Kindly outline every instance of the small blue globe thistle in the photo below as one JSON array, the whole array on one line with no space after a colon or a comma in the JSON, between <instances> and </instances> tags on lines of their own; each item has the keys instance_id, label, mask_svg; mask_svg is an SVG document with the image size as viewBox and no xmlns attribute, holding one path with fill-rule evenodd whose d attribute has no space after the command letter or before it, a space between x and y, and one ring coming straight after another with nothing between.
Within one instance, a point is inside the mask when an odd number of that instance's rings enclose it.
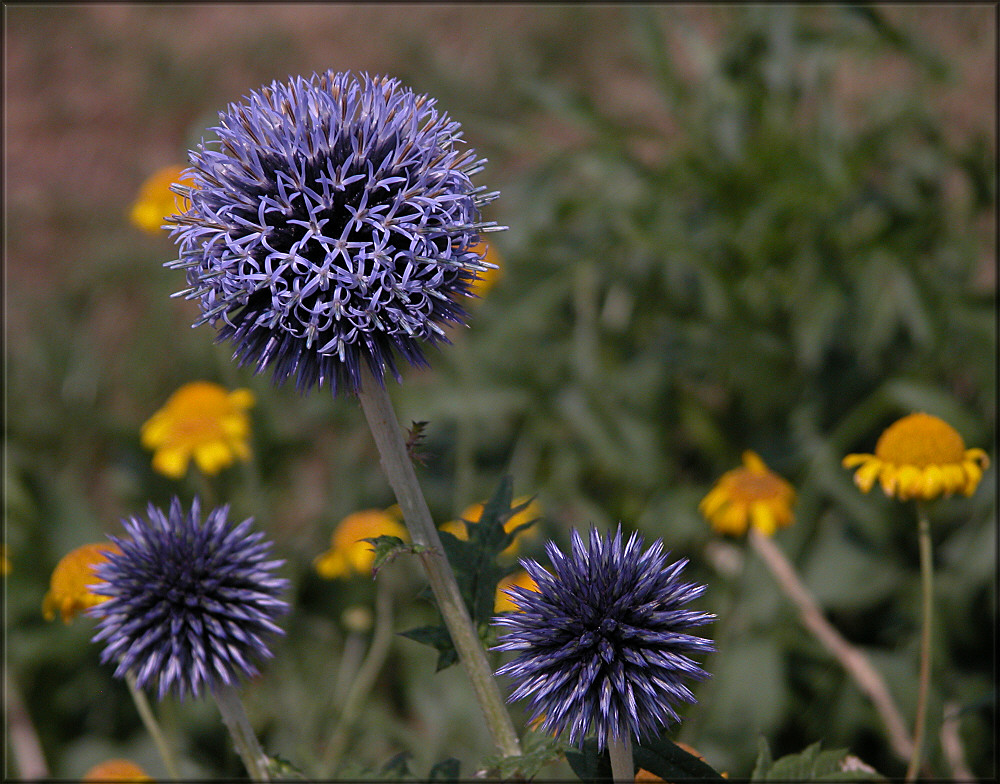
<instances>
[{"instance_id":1,"label":"small blue globe thistle","mask_svg":"<svg viewBox=\"0 0 1000 784\"><path fill-rule=\"evenodd\" d=\"M254 363L257 374L270 367L277 384L294 375L300 391L326 384L358 390L364 362L381 384L386 369L399 381L394 354L417 366L426 365L421 345L448 342L443 325L463 323L466 313L460 302L486 264L479 233L504 228L480 220L480 208L499 196L472 185L471 179L486 163L463 145L459 124L435 108L435 100L405 88L395 78L328 72L264 87L221 114L216 139L190 152L192 187L174 186L189 202L186 211L169 219L180 257L166 266L186 269L189 288L175 294L198 299L202 313L196 324L217 324L219 340L232 340L239 365Z\"/></svg>"},{"instance_id":2,"label":"small blue globe thistle","mask_svg":"<svg viewBox=\"0 0 1000 784\"><path fill-rule=\"evenodd\" d=\"M623 546L621 525L613 536L603 537L591 528L588 548L574 529L568 556L550 541L545 548L553 567L551 573L530 558L519 561L537 585L537 591L517 586L506 591L519 610L494 618L494 624L510 628L494 649L518 652L516 657L497 671L517 681L509 701L530 697L530 707L543 730L559 733L568 728L571 743L581 743L593 724L600 749L626 732L638 740L655 734L669 722L680 720L672 705L696 701L684 679L701 680L709 676L688 655L715 650L711 640L691 635L688 629L711 622L715 615L682 609L683 605L704 593L704 586L680 582L679 576L688 559L669 564L660 539L642 553L643 539L634 532Z\"/></svg>"},{"instance_id":3,"label":"small blue globe thistle","mask_svg":"<svg viewBox=\"0 0 1000 784\"><path fill-rule=\"evenodd\" d=\"M258 673L251 659L271 657L266 638L283 632L273 621L289 607L280 597L289 582L271 573L285 561L267 560L271 545L260 532L250 532L251 518L235 526L227 521L228 505L211 511L202 524L199 501L195 499L187 515L175 496L167 514L150 504L147 521L135 516L122 521L128 537L108 537L121 549L93 570L100 582L90 588L95 593L109 598L88 611L100 620L93 641L107 641L100 660L117 662L116 678L131 672L138 688L157 682L159 699L172 690L182 699L187 693L198 697L203 687L234 684L241 675L250 677Z\"/></svg>"}]
</instances>

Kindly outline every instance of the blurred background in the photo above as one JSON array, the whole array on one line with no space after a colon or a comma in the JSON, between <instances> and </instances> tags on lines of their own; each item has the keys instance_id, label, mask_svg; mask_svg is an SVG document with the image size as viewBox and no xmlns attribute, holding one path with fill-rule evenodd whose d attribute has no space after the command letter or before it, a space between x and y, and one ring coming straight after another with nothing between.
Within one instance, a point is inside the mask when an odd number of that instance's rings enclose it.
<instances>
[{"instance_id":1,"label":"blurred background","mask_svg":"<svg viewBox=\"0 0 1000 784\"><path fill-rule=\"evenodd\" d=\"M989 6L797 6L373 5L5 5L5 158L6 407L5 414L5 665L54 775L73 780L104 757L130 757L159 779L166 775L125 687L99 662L90 619L45 622L40 608L54 566L68 550L118 531L119 519L177 495L210 494L269 532L294 584L288 634L244 697L266 747L316 777L375 770L404 751L417 774L452 756L468 778L492 748L459 668L434 673L435 651L398 635L340 755L328 752L346 680L370 634L357 617L373 610L376 590L369 579L322 580L311 567L341 517L393 502L356 400L317 392L304 396L234 367L208 327L191 330L195 305L167 296L183 286L169 238L140 232L127 218L142 182L159 167L181 163L224 107L265 83L328 69L391 74L437 99L491 164L477 181L503 192L486 217L511 228L488 236L502 272L453 341L392 389L403 422L428 420L421 480L436 519L451 520L511 475L516 495L537 494L544 518L521 552L539 558L545 537L566 543L570 526L625 524L691 559L687 575L709 585L700 608L718 613L708 680L669 737L692 744L715 768L746 777L763 734L777 757L822 739L826 748L846 748L886 775L903 775L874 710L834 660L810 637L752 550L712 532L696 508L716 478L751 448L797 488L796 523L775 537L838 629L876 663L909 723L914 713L919 629L919 570L913 506L858 492L839 460L849 452L871 452L883 427L916 409L940 416L996 461L996 9ZM997 474L991 467L976 495L934 504L938 620L927 754L938 776L954 772L939 739L945 707L954 713L964 762L977 777L994 777ZM197 378L253 390L253 460L205 481L194 469L180 482L154 473L138 430L176 388ZM188 776L240 775L214 704L166 700L158 709ZM433 621L413 564L392 564L395 631ZM559 761L541 776L570 775Z\"/></svg>"}]
</instances>

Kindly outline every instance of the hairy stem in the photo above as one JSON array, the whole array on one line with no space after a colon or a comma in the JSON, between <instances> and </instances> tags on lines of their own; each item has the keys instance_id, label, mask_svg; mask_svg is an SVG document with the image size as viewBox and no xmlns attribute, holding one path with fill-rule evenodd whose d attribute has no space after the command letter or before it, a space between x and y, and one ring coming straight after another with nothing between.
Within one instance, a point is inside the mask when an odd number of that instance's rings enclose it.
<instances>
[{"instance_id":1,"label":"hairy stem","mask_svg":"<svg viewBox=\"0 0 1000 784\"><path fill-rule=\"evenodd\" d=\"M387 391L382 383L366 370L358 396L380 455L383 468L396 496L413 543L429 548L419 555L443 618L459 657L468 674L496 746L504 756L520 756L520 744L478 636L449 563L445 557L438 533L421 490Z\"/></svg>"},{"instance_id":2,"label":"hairy stem","mask_svg":"<svg viewBox=\"0 0 1000 784\"><path fill-rule=\"evenodd\" d=\"M918 526L918 538L920 558L922 595L922 623L917 707L914 732L913 749L906 775L906 782L915 781L920 767L925 729L931 665L931 638L933 614L933 575L932 546L929 521L924 506L918 502L917 506Z\"/></svg>"},{"instance_id":3,"label":"hairy stem","mask_svg":"<svg viewBox=\"0 0 1000 784\"><path fill-rule=\"evenodd\" d=\"M256 782L269 782L268 761L251 726L235 686L227 684L218 684L212 692L219 707L224 722L234 742L236 750L244 764L250 779Z\"/></svg>"},{"instance_id":4,"label":"hairy stem","mask_svg":"<svg viewBox=\"0 0 1000 784\"><path fill-rule=\"evenodd\" d=\"M862 652L848 642L828 621L814 598L802 583L791 564L772 540L751 526L748 537L752 545L765 562L785 594L797 606L803 624L841 664L862 690L871 700L886 728L892 748L901 759L907 760L914 750L901 715L892 698L882 677Z\"/></svg>"},{"instance_id":5,"label":"hairy stem","mask_svg":"<svg viewBox=\"0 0 1000 784\"><path fill-rule=\"evenodd\" d=\"M635 777L631 738L627 729L623 729L621 737L610 739L608 747L612 771L613 781L617 784L633 784Z\"/></svg>"},{"instance_id":6,"label":"hairy stem","mask_svg":"<svg viewBox=\"0 0 1000 784\"><path fill-rule=\"evenodd\" d=\"M141 719L156 747L171 779L180 780L179 772L175 761L146 696L136 685L135 679L131 672L127 672L125 677L128 687Z\"/></svg>"}]
</instances>

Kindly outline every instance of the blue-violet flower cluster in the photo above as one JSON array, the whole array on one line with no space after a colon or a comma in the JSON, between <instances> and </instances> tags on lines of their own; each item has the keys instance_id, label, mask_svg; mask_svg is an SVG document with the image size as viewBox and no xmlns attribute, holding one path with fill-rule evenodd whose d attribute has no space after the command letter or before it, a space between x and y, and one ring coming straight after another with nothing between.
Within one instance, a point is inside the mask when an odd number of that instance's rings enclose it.
<instances>
[{"instance_id":1,"label":"blue-violet flower cluster","mask_svg":"<svg viewBox=\"0 0 1000 784\"><path fill-rule=\"evenodd\" d=\"M678 718L673 705L696 701L685 680L702 680L708 675L689 655L715 650L711 640L692 635L690 629L713 621L714 615L682 608L705 591L703 586L679 581L686 558L671 565L659 539L644 553L642 536L634 532L623 545L620 524L615 535L603 537L591 528L588 547L576 530L572 531L570 552L564 555L552 541L545 546L552 572L530 559L521 559L521 564L537 584L537 590L515 587L506 590L518 610L495 618L493 623L508 628L495 649L516 652L516 657L497 671L517 682L509 700L529 698L534 720L542 719L541 729L560 733L568 728L571 743L580 743L593 725L601 749L626 734L642 740Z\"/></svg>"},{"instance_id":2,"label":"blue-violet flower cluster","mask_svg":"<svg viewBox=\"0 0 1000 784\"><path fill-rule=\"evenodd\" d=\"M177 294L199 300L201 315L196 324L215 323L219 340L231 340L239 364L254 363L256 373L271 367L276 384L294 376L299 390L320 386L359 388L365 363L380 383L387 369L398 381L395 354L416 366L425 364L421 346L447 340L443 325L463 322L466 314L460 302L486 264L479 233L503 228L481 220L480 208L497 197L470 181L486 162L463 145L459 124L435 108L435 100L405 88L395 78L330 72L263 87L221 113L215 139L190 152L190 187L175 185L173 190L189 199L189 209L169 219L180 257L167 265L187 270L188 287Z\"/></svg>"},{"instance_id":3,"label":"blue-violet flower cluster","mask_svg":"<svg viewBox=\"0 0 1000 784\"><path fill-rule=\"evenodd\" d=\"M198 696L204 687L235 683L240 677L258 674L252 660L271 656L266 639L283 631L273 621L289 607L280 597L289 582L271 573L285 562L269 559L270 542L262 541L263 533L251 531L251 518L235 526L227 521L228 505L212 510L202 523L198 499L186 514L175 497L166 513L150 504L147 519L132 517L122 521L127 537L109 536L122 552L109 552L107 560L93 570L100 581L90 590L109 599L89 611L99 619L95 642L106 641L100 660L117 662L116 677L131 673L138 687L157 683L159 699L171 690L182 698L188 694Z\"/></svg>"}]
</instances>

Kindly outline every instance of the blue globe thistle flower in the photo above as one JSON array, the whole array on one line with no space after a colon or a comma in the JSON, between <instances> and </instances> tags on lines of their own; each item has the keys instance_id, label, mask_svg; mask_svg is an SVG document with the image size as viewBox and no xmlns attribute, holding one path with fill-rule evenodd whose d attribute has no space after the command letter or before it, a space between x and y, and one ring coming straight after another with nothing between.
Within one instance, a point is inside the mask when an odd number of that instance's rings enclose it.
<instances>
[{"instance_id":1,"label":"blue globe thistle flower","mask_svg":"<svg viewBox=\"0 0 1000 784\"><path fill-rule=\"evenodd\" d=\"M541 719L542 729L559 733L568 728L571 743L580 743L593 725L600 749L626 732L638 740L655 734L669 722L680 720L672 705L696 700L684 680L702 680L708 676L688 655L715 650L712 641L691 634L688 629L711 622L715 615L683 609L683 605L704 593L704 586L681 582L678 578L688 559L669 564L660 539L642 553L643 539L634 532L623 546L621 525L613 536L603 537L591 528L588 548L577 531L572 531L570 552L564 555L552 541L545 548L553 567L551 573L530 558L519 561L537 585L537 591L516 586L506 591L519 610L494 618L494 624L510 628L494 649L517 652L517 657L497 670L518 682L508 701L529 698L534 721Z\"/></svg>"},{"instance_id":2,"label":"blue globe thistle flower","mask_svg":"<svg viewBox=\"0 0 1000 784\"><path fill-rule=\"evenodd\" d=\"M100 620L93 641L107 641L100 660L117 662L116 678L131 672L139 688L156 683L160 700L171 689L182 699L187 693L198 697L203 687L235 683L240 677L258 674L252 659L271 657L266 641L269 636L284 633L273 621L289 609L280 596L289 582L271 573L285 561L267 559L271 545L260 532L251 532L252 518L235 526L227 521L228 505L210 511L203 523L197 498L186 515L175 496L167 513L149 504L147 521L135 516L122 521L127 537L108 537L121 549L93 570L100 582L90 589L109 598L89 611Z\"/></svg>"},{"instance_id":3,"label":"blue globe thistle flower","mask_svg":"<svg viewBox=\"0 0 1000 784\"><path fill-rule=\"evenodd\" d=\"M504 228L480 220L480 208L499 196L471 183L486 161L463 145L459 124L435 108L435 100L405 88L394 78L329 72L263 87L221 113L215 139L190 152L190 187L174 186L189 201L186 211L169 219L180 257L166 266L186 269L189 287L175 294L199 300L202 316L195 322L217 324L219 341L232 340L239 365L254 363L257 374L270 367L277 384L294 375L300 391L329 383L335 395L339 385L358 391L364 362L381 384L386 369L399 381L395 354L416 366L426 365L421 345L448 342L443 325L463 323L466 313L461 304L480 271L491 267L478 244L481 232Z\"/></svg>"}]
</instances>

